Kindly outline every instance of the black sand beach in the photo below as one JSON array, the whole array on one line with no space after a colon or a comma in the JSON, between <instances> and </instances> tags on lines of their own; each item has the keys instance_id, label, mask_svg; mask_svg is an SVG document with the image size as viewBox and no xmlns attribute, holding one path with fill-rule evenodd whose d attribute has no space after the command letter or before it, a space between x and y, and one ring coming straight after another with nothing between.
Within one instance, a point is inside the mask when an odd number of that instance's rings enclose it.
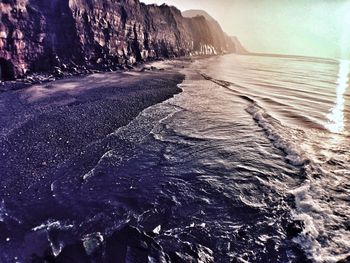
<instances>
[{"instance_id":1,"label":"black sand beach","mask_svg":"<svg viewBox=\"0 0 350 263\"><path fill-rule=\"evenodd\" d=\"M165 100L181 91L176 85L183 80L183 76L176 71L162 71L111 73L101 73L79 78L66 79L41 85L35 85L22 90L5 92L0 95L1 107L0 119L1 137L0 146L2 157L1 168L2 178L1 183L2 193L6 193L6 186L12 185L11 194L13 194L13 185L19 193L25 191L29 187L33 187L37 181L52 173L51 169L54 169L74 156L79 155L83 149L94 142L102 139L120 127L125 125L147 107Z\"/></svg>"},{"instance_id":2,"label":"black sand beach","mask_svg":"<svg viewBox=\"0 0 350 263\"><path fill-rule=\"evenodd\" d=\"M18 247L24 245L21 256L30 262L44 256L49 245L46 237L42 243L37 235L28 242L26 233L34 227L51 218L60 219L79 218L80 210L72 207L65 209L64 203L61 208L54 199L52 193L53 182L62 179L83 180L80 175L86 173L95 166L103 154L107 152L112 143L114 148L119 142L109 140L109 136L119 128L127 124L146 108L169 98L181 91L177 86L185 77L176 70L173 63L172 68L137 71L102 73L90 75L85 77L71 78L33 86L18 90L11 90L0 93L0 150L1 156L0 171L1 175L0 186L1 213L0 228L1 237L0 246L4 248L17 247L12 253L10 249L0 255L0 262L10 262L18 253ZM10 216L7 211L15 211ZM75 252L69 252L73 257ZM74 238L67 243L74 242ZM80 254L79 259L83 260Z\"/></svg>"}]
</instances>

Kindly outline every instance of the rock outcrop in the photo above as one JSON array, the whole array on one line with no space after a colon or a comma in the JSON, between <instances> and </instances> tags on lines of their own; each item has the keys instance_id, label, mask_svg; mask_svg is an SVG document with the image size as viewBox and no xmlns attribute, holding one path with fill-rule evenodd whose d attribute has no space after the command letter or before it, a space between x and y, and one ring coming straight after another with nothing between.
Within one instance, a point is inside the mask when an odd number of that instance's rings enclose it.
<instances>
[{"instance_id":1,"label":"rock outcrop","mask_svg":"<svg viewBox=\"0 0 350 263\"><path fill-rule=\"evenodd\" d=\"M208 248L198 244L192 244L188 242L175 246L176 252L166 253L161 245L159 245L153 237L133 226L126 225L115 231L109 236L104 236L100 233L96 233L85 236L83 239L66 245L62 242L58 242L61 246L56 256L52 251L52 241L57 241L61 239L56 236L47 247L42 255L33 254L30 263L68 263L72 262L79 263L92 263L96 262L103 263L112 263L116 262L131 263L145 262L164 263L183 263L187 262L200 263L214 263L213 252ZM47 242L43 240L43 248Z\"/></svg>"},{"instance_id":2,"label":"rock outcrop","mask_svg":"<svg viewBox=\"0 0 350 263\"><path fill-rule=\"evenodd\" d=\"M162 57L166 58L180 56L217 54L235 51L234 43L222 30L218 23L207 19L203 16L184 17L178 9L164 5L147 5L135 0L3 0L0 4L0 76L2 80L15 78L31 72L57 71L64 70L76 71L80 68L101 68L112 69L124 64L128 64Z\"/></svg>"}]
</instances>

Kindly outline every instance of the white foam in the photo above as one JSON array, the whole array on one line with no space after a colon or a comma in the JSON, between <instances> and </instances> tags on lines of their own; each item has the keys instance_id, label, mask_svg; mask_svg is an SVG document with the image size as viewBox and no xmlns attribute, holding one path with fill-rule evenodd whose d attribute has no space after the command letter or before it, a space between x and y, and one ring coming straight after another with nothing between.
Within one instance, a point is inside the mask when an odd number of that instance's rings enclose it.
<instances>
[{"instance_id":1,"label":"white foam","mask_svg":"<svg viewBox=\"0 0 350 263\"><path fill-rule=\"evenodd\" d=\"M7 215L7 213L5 209L5 204L3 199L0 203L0 222L4 222L5 218Z\"/></svg>"},{"instance_id":2,"label":"white foam","mask_svg":"<svg viewBox=\"0 0 350 263\"><path fill-rule=\"evenodd\" d=\"M257 122L260 127L264 129L268 137L273 143L275 147L282 150L286 154L286 158L291 164L299 166L304 165L308 160L304 157L305 155L301 149L297 147L297 145L292 143L289 139L291 139L291 134L288 134L284 128L279 124L277 120L274 119L270 116L266 114L264 110L256 104L253 104L246 109L248 113L252 115L253 119ZM270 121L274 120L274 122Z\"/></svg>"},{"instance_id":3,"label":"white foam","mask_svg":"<svg viewBox=\"0 0 350 263\"><path fill-rule=\"evenodd\" d=\"M161 225L159 225L155 228L154 228L152 232L158 235L160 234L161 230Z\"/></svg>"},{"instance_id":4,"label":"white foam","mask_svg":"<svg viewBox=\"0 0 350 263\"><path fill-rule=\"evenodd\" d=\"M48 221L44 223L43 223L40 225L33 228L32 229L33 232L41 230L46 229L46 230L51 228L66 229L72 228L75 226L71 224L67 225L63 224L59 221Z\"/></svg>"},{"instance_id":5,"label":"white foam","mask_svg":"<svg viewBox=\"0 0 350 263\"><path fill-rule=\"evenodd\" d=\"M258 105L254 103L245 110L254 117L253 118L261 128L263 128L268 137L276 148L280 149L286 154L286 158L292 165L301 166L305 169L306 178L302 185L297 188L289 191L295 196L296 209L291 212L295 220L300 220L304 222L304 228L301 234L292 240L299 244L307 254L309 258L318 263L331 262L336 262L350 255L350 233L345 228L343 224L346 219L342 216L334 213L335 209L335 205L328 202L323 198L331 194L326 190L337 181L337 177L331 171L324 168L321 162L305 157L313 154L305 152L308 148L307 147L301 148L303 138L294 135L293 130L283 126L280 122L269 115ZM342 207L346 212L348 207L344 201ZM348 217L350 213L345 213Z\"/></svg>"},{"instance_id":6,"label":"white foam","mask_svg":"<svg viewBox=\"0 0 350 263\"><path fill-rule=\"evenodd\" d=\"M98 162L95 166L94 168L93 168L83 175L83 177L82 177L84 181L85 181L94 176L95 174L96 167L102 163L105 158L109 158L113 156L113 150L109 150L111 151L108 151L102 155Z\"/></svg>"},{"instance_id":7,"label":"white foam","mask_svg":"<svg viewBox=\"0 0 350 263\"><path fill-rule=\"evenodd\" d=\"M334 207L321 199L327 194L327 188L323 188L322 185L314 180L310 179L304 184L290 192L294 195L297 209L293 211L293 215L296 220L302 220L305 226L301 234L294 239L308 254L313 261L318 263L325 262L336 262L350 255L350 235L341 223L345 220L340 216L333 213ZM348 209L345 205L344 210Z\"/></svg>"},{"instance_id":8,"label":"white foam","mask_svg":"<svg viewBox=\"0 0 350 263\"><path fill-rule=\"evenodd\" d=\"M37 232L35 231L45 230L47 231L53 228L64 230L66 230L70 229L74 227L74 225L70 224L64 224L59 221L50 221L50 220L40 225L33 228L32 227L32 231ZM54 244L50 239L48 236L48 240L52 249L54 256L58 256L61 252L64 246L64 243L62 242L58 242L58 244Z\"/></svg>"}]
</instances>

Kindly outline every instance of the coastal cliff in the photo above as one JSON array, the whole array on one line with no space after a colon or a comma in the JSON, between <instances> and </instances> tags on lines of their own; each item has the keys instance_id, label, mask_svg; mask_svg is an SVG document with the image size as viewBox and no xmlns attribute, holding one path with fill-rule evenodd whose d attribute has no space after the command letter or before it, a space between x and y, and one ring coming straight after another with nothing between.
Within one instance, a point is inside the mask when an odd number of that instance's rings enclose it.
<instances>
[{"instance_id":1,"label":"coastal cliff","mask_svg":"<svg viewBox=\"0 0 350 263\"><path fill-rule=\"evenodd\" d=\"M7 80L22 76L31 72L44 72L57 70L78 71L82 69L115 69L138 62L161 58L195 55L211 55L236 52L234 42L224 33L219 25L203 16L184 17L178 9L164 5L148 5L141 3L137 0L49 0L5 0L0 3L0 76L2 80Z\"/></svg>"},{"instance_id":2,"label":"coastal cliff","mask_svg":"<svg viewBox=\"0 0 350 263\"><path fill-rule=\"evenodd\" d=\"M213 38L213 44L216 48L219 53L225 53L228 51L232 53L236 53L237 49L235 45L235 43L231 37L226 34L222 29L219 23L211 16L206 12L203 10L194 10L193 9L182 12L182 15L190 19L195 19L200 17L204 17L206 20L210 31Z\"/></svg>"},{"instance_id":3,"label":"coastal cliff","mask_svg":"<svg viewBox=\"0 0 350 263\"><path fill-rule=\"evenodd\" d=\"M241 43L237 36L231 36L231 40L233 43L235 47L235 53L245 55L243 54L248 54L249 52Z\"/></svg>"}]
</instances>

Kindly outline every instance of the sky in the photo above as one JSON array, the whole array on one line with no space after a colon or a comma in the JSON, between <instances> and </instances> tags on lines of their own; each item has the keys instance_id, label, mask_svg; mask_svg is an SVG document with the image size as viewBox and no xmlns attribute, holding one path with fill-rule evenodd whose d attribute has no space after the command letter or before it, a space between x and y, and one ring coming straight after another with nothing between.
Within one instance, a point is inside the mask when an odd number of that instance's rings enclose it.
<instances>
[{"instance_id":1,"label":"sky","mask_svg":"<svg viewBox=\"0 0 350 263\"><path fill-rule=\"evenodd\" d=\"M221 25L225 32L231 35L236 35L247 49L252 52L298 55L347 59L350 59L350 0L140 0L148 4L153 3L160 4L164 3L178 7L182 11L190 9L202 9L206 11L216 19Z\"/></svg>"}]
</instances>

